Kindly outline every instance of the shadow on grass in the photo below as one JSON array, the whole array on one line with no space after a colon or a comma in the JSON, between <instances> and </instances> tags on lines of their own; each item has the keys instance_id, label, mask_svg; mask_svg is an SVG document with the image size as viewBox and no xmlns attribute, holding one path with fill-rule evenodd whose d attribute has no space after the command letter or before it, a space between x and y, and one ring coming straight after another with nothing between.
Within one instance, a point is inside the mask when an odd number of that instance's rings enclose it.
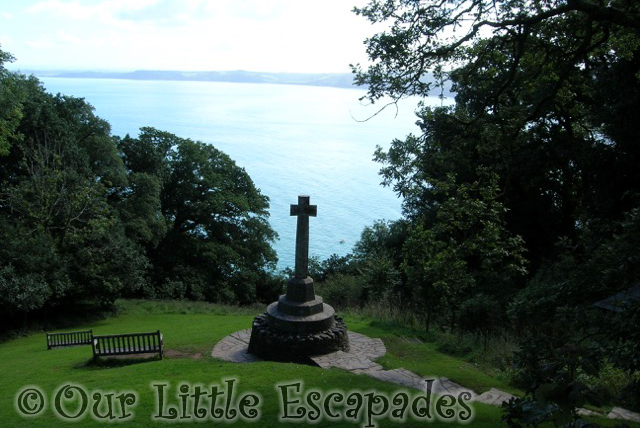
<instances>
[{"instance_id":1,"label":"shadow on grass","mask_svg":"<svg viewBox=\"0 0 640 428\"><path fill-rule=\"evenodd\" d=\"M122 367L138 364L141 364L150 362L161 361L160 356L154 355L156 356L140 357L104 357L92 358L78 364L73 368L80 369L102 369Z\"/></svg>"},{"instance_id":2,"label":"shadow on grass","mask_svg":"<svg viewBox=\"0 0 640 428\"><path fill-rule=\"evenodd\" d=\"M115 305L100 305L89 302L74 302L70 304L64 304L51 308L42 309L20 317L10 317L0 313L0 343L26 336L35 332L51 331L75 328L91 324L97 326L108 325L106 319L119 314L119 308Z\"/></svg>"}]
</instances>

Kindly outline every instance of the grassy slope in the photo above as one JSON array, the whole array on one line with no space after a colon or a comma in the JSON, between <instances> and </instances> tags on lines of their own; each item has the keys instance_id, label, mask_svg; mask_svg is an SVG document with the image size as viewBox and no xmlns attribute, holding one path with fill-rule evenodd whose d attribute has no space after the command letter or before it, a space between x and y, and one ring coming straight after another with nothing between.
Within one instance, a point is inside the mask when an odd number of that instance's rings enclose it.
<instances>
[{"instance_id":1,"label":"grassy slope","mask_svg":"<svg viewBox=\"0 0 640 428\"><path fill-rule=\"evenodd\" d=\"M178 384L185 381L194 384L222 383L222 379L232 376L239 378L239 392L256 391L262 396L262 419L256 424L237 422L232 426L250 425L263 427L280 426L276 417L279 411L279 401L275 386L277 382L303 380L306 389L315 388L325 392L335 388L367 390L372 389L389 393L397 391L398 387L364 376L355 375L339 369L322 370L314 367L266 362L247 364L234 364L212 359L209 355L213 344L230 333L250 326L255 308L244 310L227 309L205 305L159 304L127 302L128 311L120 316L86 325L79 326L75 329L92 328L95 334L103 334L162 330L166 348L190 354L202 353L204 358L166 358L162 361L148 361L127 365L105 366L88 365L91 355L89 346L46 351L44 334L35 334L0 345L0 356L2 379L0 383L0 427L65 427L70 425L80 427L101 425L88 417L75 424L56 418L48 408L40 417L28 419L21 418L14 408L14 398L21 388L28 385L37 385L51 398L56 388L67 382L79 384L90 390L113 391L133 390L139 394L140 403L135 409L135 418L117 425L129 427L144 427L167 426L167 423L151 421L150 417L155 411L155 396L150 384L155 381L168 381L172 388L169 394L174 395ZM389 368L404 367L421 374L432 376L446 376L457 381L474 381L478 391L492 383L480 372L464 363L433 351L428 345L413 345L398 340L393 331L373 326L365 318L348 319L351 330L383 339L389 351L383 362ZM499 425L500 409L475 403L475 417L471 427L495 427ZM402 426L454 426L448 423L419 423L410 419ZM337 423L325 420L316 426L362 426L348 422ZM393 426L400 425L384 419L379 426ZM180 426L204 426L193 421Z\"/></svg>"},{"instance_id":2,"label":"grassy slope","mask_svg":"<svg viewBox=\"0 0 640 428\"><path fill-rule=\"evenodd\" d=\"M459 358L447 355L437 351L437 344L432 342L416 344L405 341L401 337L411 337L415 332L411 330L378 323L358 316L352 316L349 323L349 327L369 336L382 338L388 351L378 362L387 368L403 367L425 377L446 377L479 393L487 391L492 387L515 394L522 395L521 391L499 380L484 373L472 364Z\"/></svg>"}]
</instances>

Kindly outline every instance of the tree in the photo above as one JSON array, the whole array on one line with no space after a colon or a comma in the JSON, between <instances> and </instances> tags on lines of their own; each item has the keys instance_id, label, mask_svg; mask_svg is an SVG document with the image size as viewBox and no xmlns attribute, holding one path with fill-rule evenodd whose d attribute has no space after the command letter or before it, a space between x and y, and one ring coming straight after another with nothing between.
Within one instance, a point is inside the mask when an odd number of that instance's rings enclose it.
<instances>
[{"instance_id":1,"label":"tree","mask_svg":"<svg viewBox=\"0 0 640 428\"><path fill-rule=\"evenodd\" d=\"M490 175L471 184L457 184L453 175L443 182L434 182L433 193L441 202L434 202L435 206L427 214L431 216L414 220L404 247L404 258L403 267L416 301L425 311L425 325L428 330L435 309L439 307L441 313L448 316L450 325L468 325L459 319L459 310L463 303L479 294L493 296L502 301L513 292L514 279L526 275L526 262L523 256L524 250L521 239L510 234L504 225L505 208L497 199L498 189L495 176Z\"/></svg>"},{"instance_id":2,"label":"tree","mask_svg":"<svg viewBox=\"0 0 640 428\"><path fill-rule=\"evenodd\" d=\"M141 283L146 263L144 256L124 235L116 210L109 202L109 196L126 183L126 175L110 133L109 124L93 114L93 108L81 99L46 93L37 79L13 74L12 82L23 97L19 104L19 120L13 130L6 155L0 158L0 267L3 271L6 313L20 312L24 314L43 308L72 303L84 299L99 303L110 303L126 288L136 288Z\"/></svg>"},{"instance_id":3,"label":"tree","mask_svg":"<svg viewBox=\"0 0 640 428\"><path fill-rule=\"evenodd\" d=\"M639 46L635 32L640 28L640 14L637 3L632 1L594 2L587 0L505 0L498 2L487 0L460 1L374 0L362 8L356 8L355 12L373 23L385 23L391 21L389 30L379 33L366 41L368 55L373 64L365 72L359 65L352 67L356 74L356 83L369 86L368 98L374 101L386 94L395 99L411 95L427 96L434 83L423 80L427 72L435 71L437 76L446 77L445 70L455 69L460 77L482 77L485 84L493 79L492 90L485 93L477 108L488 110L489 102L498 102L507 90L522 89L524 79L537 78L535 85L552 91L539 91L535 103L528 104L535 109L540 103L559 94L567 82L577 70L577 66L593 67L599 59L596 55L611 55L631 58ZM538 64L539 70L552 72L526 75L522 73L531 59L532 47L548 47L548 51L536 52L544 61ZM613 52L606 48L616 48Z\"/></svg>"},{"instance_id":4,"label":"tree","mask_svg":"<svg viewBox=\"0 0 640 428\"><path fill-rule=\"evenodd\" d=\"M574 406L586 396L574 379L578 368L591 373L603 359L636 354L638 348L613 333L629 326L588 309L605 295L628 288L640 280L633 263L634 223L640 191L640 152L638 118L640 111L640 3L626 0L599 2L588 0L481 0L463 1L375 0L355 11L375 23L387 22L391 28L365 41L371 64L367 69L354 65L356 83L368 86L367 98L374 103L389 95L393 102L408 96L426 97L431 89L449 80L457 102L452 108L418 108L420 135L393 141L388 151L377 149L385 182L404 197L404 213L419 232L411 244L411 256L425 260L416 276L423 281L430 271L457 291L475 285L471 249L489 236L500 237L498 248L507 249L512 239L523 238L527 258L531 280L500 285L496 291L503 301L512 301L512 315L519 317L523 335L522 368L535 381L529 400L510 407L506 418L511 426L554 419L554 411L545 413L544 406L534 409L532 419L514 417L526 407L541 405L536 396L556 402L547 409L562 409L558 422L575 423ZM480 218L491 210L496 213L483 227L460 228L459 218ZM437 240L434 236L452 236L466 230L464 239ZM506 278L498 263L490 272ZM438 78L434 84L425 77L431 71ZM527 320L526 313L536 314L539 322ZM570 348L572 354L566 358L557 357ZM454 192L441 192L445 182ZM491 260L483 250L479 261ZM485 189L478 194L469 193L470 189ZM617 225L629 225L624 234ZM627 365L630 375L638 369ZM436 253L445 261L438 265ZM616 273L616 282L606 279ZM435 265L440 271L424 268Z\"/></svg>"},{"instance_id":5,"label":"tree","mask_svg":"<svg viewBox=\"0 0 640 428\"><path fill-rule=\"evenodd\" d=\"M640 178L637 168L631 167L639 161L637 120L621 120L637 111L640 86L636 75L639 71L638 3L621 1L604 4L585 1L514 1L430 2L399 0L395 1L374 1L356 12L374 22L390 22L391 29L366 40L372 65L365 71L359 66L354 67L357 83L368 86L368 98L374 102L386 94L395 100L407 96L427 96L433 84L423 78L432 69L438 77L450 79L456 94L456 108L448 111L420 108L421 130L433 143L422 146L421 137L394 142L393 150L423 153L417 163L394 164L403 168L393 180L413 182L413 188L396 189L406 198L409 211L414 203L410 196L418 195L418 205L425 205L419 189L429 187L429 183L407 169L428 170L432 178L440 179L452 170L460 180L470 182L478 178L474 166L485 167L498 174L502 200L509 211L507 217L509 229L524 238L533 267L539 266L543 257L552 251L559 236L576 236L576 218L593 215L620 219L623 213L633 208ZM618 88L621 82L625 84L624 96Z\"/></svg>"},{"instance_id":6,"label":"tree","mask_svg":"<svg viewBox=\"0 0 640 428\"><path fill-rule=\"evenodd\" d=\"M533 1L505 0L497 3L482 0L442 2L392 0L373 2L355 11L373 22L389 22L391 28L365 41L372 64L366 69L355 65L356 82L368 86L368 97L373 103L386 94L396 100L406 96L426 97L434 84L424 78L432 69L438 77L450 80L456 93L456 107L435 109L420 107L418 113L421 135L394 141L387 154L380 148L376 158L384 164L383 177L405 200L405 212L409 217L430 208L432 182L453 173L459 182L471 183L477 180L482 169L497 174L501 201L507 209L507 229L524 239L533 272L555 251L559 237L575 238L590 218L618 220L637 205L640 177L636 166L640 158L638 122L631 119L640 107L640 68L639 5L635 2L618 1L605 4L578 0ZM624 94L618 89L621 82L625 84Z\"/></svg>"},{"instance_id":7,"label":"tree","mask_svg":"<svg viewBox=\"0 0 640 428\"><path fill-rule=\"evenodd\" d=\"M402 262L403 247L407 236L407 224L402 220L392 221L377 221L371 226L365 227L358 242L354 246L354 259L352 263L356 266L361 275L361 280L364 284L364 292L363 299L382 301L388 301L393 300L396 304L410 301L411 291L406 288L406 282L403 277L401 268Z\"/></svg>"},{"instance_id":8,"label":"tree","mask_svg":"<svg viewBox=\"0 0 640 428\"><path fill-rule=\"evenodd\" d=\"M5 63L14 61L14 57L0 49L0 156L7 155L12 141L20 138L17 127L22 116L22 103L25 97L24 91L22 91L19 83L20 77L14 73L9 72L4 66Z\"/></svg>"},{"instance_id":9,"label":"tree","mask_svg":"<svg viewBox=\"0 0 640 428\"><path fill-rule=\"evenodd\" d=\"M141 200L136 202L137 211L147 214L130 216L131 220L146 223L147 236L158 228L151 226L160 220L155 214L158 207L165 231L157 234L158 241L149 239L148 253L153 265L153 276L157 292L168 296L247 303L254 301L260 292L259 288L269 282L268 272L275 267L276 255L270 244L277 236L268 223L268 198L260 193L244 169L240 168L226 155L214 147L150 128L143 128L139 138L126 137L118 143L131 178L145 181L149 187L160 186L159 207ZM121 202L128 208L132 201L126 198Z\"/></svg>"}]
</instances>

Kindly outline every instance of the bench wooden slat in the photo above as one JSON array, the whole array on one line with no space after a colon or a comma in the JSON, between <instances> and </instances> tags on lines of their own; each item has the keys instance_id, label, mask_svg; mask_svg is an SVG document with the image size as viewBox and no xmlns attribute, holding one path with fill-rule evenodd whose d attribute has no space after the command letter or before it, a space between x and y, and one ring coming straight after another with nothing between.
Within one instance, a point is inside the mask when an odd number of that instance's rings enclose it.
<instances>
[{"instance_id":1,"label":"bench wooden slat","mask_svg":"<svg viewBox=\"0 0 640 428\"><path fill-rule=\"evenodd\" d=\"M131 333L116 335L109 335L93 336L92 344L94 357L114 355L124 355L146 353L158 353L162 360L163 354L163 342L160 330L152 333Z\"/></svg>"},{"instance_id":2,"label":"bench wooden slat","mask_svg":"<svg viewBox=\"0 0 640 428\"><path fill-rule=\"evenodd\" d=\"M60 347L73 346L91 344L93 335L92 330L85 331L80 331L56 333L46 333L47 345L47 349L50 349Z\"/></svg>"}]
</instances>

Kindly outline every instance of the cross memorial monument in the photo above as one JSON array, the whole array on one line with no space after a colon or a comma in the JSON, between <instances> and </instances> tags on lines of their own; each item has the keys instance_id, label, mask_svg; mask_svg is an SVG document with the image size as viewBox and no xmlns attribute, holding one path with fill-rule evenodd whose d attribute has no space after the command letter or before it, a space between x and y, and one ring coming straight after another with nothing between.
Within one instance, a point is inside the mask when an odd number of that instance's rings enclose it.
<instances>
[{"instance_id":1,"label":"cross memorial monument","mask_svg":"<svg viewBox=\"0 0 640 428\"><path fill-rule=\"evenodd\" d=\"M295 263L295 273L294 277L297 279L305 279L308 275L308 258L309 236L309 216L317 217L317 205L309 205L310 197L302 195L298 197L298 205L290 205L290 216L297 216L296 242Z\"/></svg>"},{"instance_id":2,"label":"cross memorial monument","mask_svg":"<svg viewBox=\"0 0 640 428\"><path fill-rule=\"evenodd\" d=\"M258 316L254 319L248 352L266 359L281 361L307 361L309 356L320 355L339 350L348 351L348 338L346 326L341 318L336 316L333 308L323 302L321 297L315 295L313 280L308 274L309 222L309 216L317 217L317 206L310 204L310 196L298 196L298 205L291 205L290 216L297 216L295 267L294 275L288 281L286 294L280 296L277 302L271 303L264 314Z\"/></svg>"}]
</instances>

